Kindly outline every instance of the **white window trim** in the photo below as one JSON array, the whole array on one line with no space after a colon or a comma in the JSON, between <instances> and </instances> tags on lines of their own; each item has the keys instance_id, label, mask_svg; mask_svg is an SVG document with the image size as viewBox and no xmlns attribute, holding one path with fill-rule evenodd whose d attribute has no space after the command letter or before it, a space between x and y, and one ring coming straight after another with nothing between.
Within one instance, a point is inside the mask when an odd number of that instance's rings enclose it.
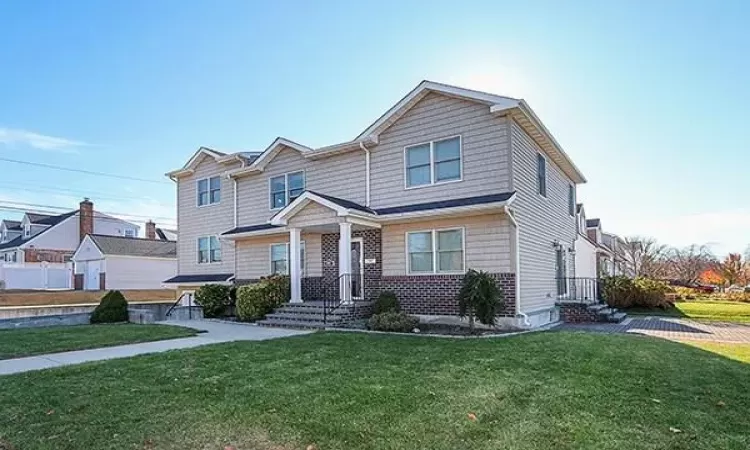
<instances>
[{"instance_id":1,"label":"white window trim","mask_svg":"<svg viewBox=\"0 0 750 450\"><path fill-rule=\"evenodd\" d=\"M408 275L421 276L460 274L466 273L466 234L465 227L449 227L443 228L417 230L409 231L405 233L405 248L406 272ZM457 271L438 271L438 256L437 233L444 231L456 231L461 230L462 242L462 269ZM413 272L411 269L409 247L409 234L432 233L432 249L433 267L432 272Z\"/></svg>"},{"instance_id":2,"label":"white window trim","mask_svg":"<svg viewBox=\"0 0 750 450\"><path fill-rule=\"evenodd\" d=\"M289 258L291 253L291 242L276 242L269 244L268 251L268 256L269 264L268 266L270 275L273 275L273 270L272 247L279 245L286 245L287 269L288 273L290 269L290 262ZM304 240L301 240L300 243L301 248L304 248L304 259L302 257L300 266L302 275L304 277L306 273L307 267L306 261L307 257L307 249ZM291 274L287 273L282 275L288 276Z\"/></svg>"},{"instance_id":3,"label":"white window trim","mask_svg":"<svg viewBox=\"0 0 750 450\"><path fill-rule=\"evenodd\" d=\"M221 204L222 192L222 180L220 175L214 175L214 176L199 178L201 179L196 180L196 206L200 208ZM210 180L213 178L219 178L219 192L220 197L218 202L211 202L211 185ZM205 180L207 181L208 191L208 203L201 205L200 202L200 190L199 188L200 182Z\"/></svg>"},{"instance_id":4,"label":"white window trim","mask_svg":"<svg viewBox=\"0 0 750 450\"><path fill-rule=\"evenodd\" d=\"M404 190L409 190L459 182L463 181L463 171L464 167L463 160L463 140L462 135L453 135L445 137L410 145L404 147L403 152L403 159L404 167L403 171L404 179ZM452 139L459 138L459 178L454 180L436 181L435 178L435 168L436 166L434 154L434 143ZM408 165L407 154L409 149L416 147L427 145L428 143L430 147L430 183L413 186L408 186Z\"/></svg>"},{"instance_id":5,"label":"white window trim","mask_svg":"<svg viewBox=\"0 0 750 450\"><path fill-rule=\"evenodd\" d=\"M197 249L196 257L197 263L200 265L221 264L223 262L224 254L219 236L215 235L210 235L208 236L199 236L196 240L196 251ZM221 250L221 261L211 261L211 250L212 252L211 243L211 237L217 238L216 239L219 244L219 250ZM200 239L208 239L208 253L209 251L208 261L204 262L200 262Z\"/></svg>"},{"instance_id":6,"label":"white window trim","mask_svg":"<svg viewBox=\"0 0 750 450\"><path fill-rule=\"evenodd\" d=\"M303 192L307 190L307 179L306 170L297 170L271 176L268 179L268 189L267 200L270 211L277 211L281 210L290 204L289 197L289 184L288 180L290 175L300 173L302 173L303 177ZM273 207L271 200L272 188L272 184L271 180L275 178L281 177L282 176L284 177L285 189L284 193L285 197L285 205L280 207Z\"/></svg>"},{"instance_id":7,"label":"white window trim","mask_svg":"<svg viewBox=\"0 0 750 450\"><path fill-rule=\"evenodd\" d=\"M564 266L563 278L565 287L565 292L561 294L557 292L559 288L559 281L556 275L555 280L556 281L555 288L556 298L561 299L566 299L570 298L570 294L571 290L569 285L570 279L569 275L570 271L570 262L568 259L570 253L566 249L565 244L561 244L560 248L554 248L555 254L554 253L555 263L555 271L557 276L557 253L559 250L562 254L562 259Z\"/></svg>"},{"instance_id":8,"label":"white window trim","mask_svg":"<svg viewBox=\"0 0 750 450\"><path fill-rule=\"evenodd\" d=\"M544 154L537 152L537 158L535 158L535 162L536 168L535 173L536 183L536 191L537 195L544 198L548 198L549 189L549 178L548 174L549 170L549 162ZM540 193L539 172L539 156L544 160L544 193Z\"/></svg>"},{"instance_id":9,"label":"white window trim","mask_svg":"<svg viewBox=\"0 0 750 450\"><path fill-rule=\"evenodd\" d=\"M30 238L31 236L31 224L27 224L24 226L23 233L23 237L26 238Z\"/></svg>"}]
</instances>

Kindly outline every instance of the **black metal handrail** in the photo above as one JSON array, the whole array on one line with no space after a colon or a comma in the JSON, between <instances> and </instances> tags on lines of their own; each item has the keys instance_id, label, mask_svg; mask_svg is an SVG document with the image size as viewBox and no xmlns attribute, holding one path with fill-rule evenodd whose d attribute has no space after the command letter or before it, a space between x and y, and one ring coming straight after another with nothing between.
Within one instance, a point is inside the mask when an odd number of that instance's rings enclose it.
<instances>
[{"instance_id":1,"label":"black metal handrail","mask_svg":"<svg viewBox=\"0 0 750 450\"><path fill-rule=\"evenodd\" d=\"M183 292L178 298L174 304L168 309L165 315L165 317L169 317L173 311L181 302L184 296L192 294L188 292ZM192 318L191 309L189 311L190 316L188 317ZM192 305L188 305L190 309L191 307L192 309Z\"/></svg>"},{"instance_id":2,"label":"black metal handrail","mask_svg":"<svg viewBox=\"0 0 750 450\"><path fill-rule=\"evenodd\" d=\"M341 291L342 287L349 290L351 297L351 305L356 311L356 303L352 294L353 287L352 283L355 279L353 274L349 273L341 274L335 279L329 280L321 286L321 293L323 297L323 321L326 325L328 315L345 304L345 300L341 300ZM364 297L364 277L357 276L357 280L363 283L358 289Z\"/></svg>"},{"instance_id":3,"label":"black metal handrail","mask_svg":"<svg viewBox=\"0 0 750 450\"><path fill-rule=\"evenodd\" d=\"M556 285L557 296L559 300L563 301L587 303L599 303L603 302L602 293L602 280L598 278L576 277L559 277L555 279Z\"/></svg>"}]
</instances>

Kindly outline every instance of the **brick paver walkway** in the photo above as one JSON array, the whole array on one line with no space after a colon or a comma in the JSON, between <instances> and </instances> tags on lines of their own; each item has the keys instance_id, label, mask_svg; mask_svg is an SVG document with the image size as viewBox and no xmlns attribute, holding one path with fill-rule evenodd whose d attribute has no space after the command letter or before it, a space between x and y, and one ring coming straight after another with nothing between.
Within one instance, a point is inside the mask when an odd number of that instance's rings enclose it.
<instances>
[{"instance_id":1,"label":"brick paver walkway","mask_svg":"<svg viewBox=\"0 0 750 450\"><path fill-rule=\"evenodd\" d=\"M678 341L707 341L750 344L750 324L714 322L701 322L678 318L656 317L631 317L620 323L574 324L566 324L557 329L570 330L577 330L610 333L630 333L646 335Z\"/></svg>"}]
</instances>

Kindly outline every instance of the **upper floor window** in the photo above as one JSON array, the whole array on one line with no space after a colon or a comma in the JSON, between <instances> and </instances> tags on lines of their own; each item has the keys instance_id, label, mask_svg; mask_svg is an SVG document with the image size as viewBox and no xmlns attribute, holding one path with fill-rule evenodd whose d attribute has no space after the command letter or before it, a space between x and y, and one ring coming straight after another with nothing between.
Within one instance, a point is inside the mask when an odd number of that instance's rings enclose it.
<instances>
[{"instance_id":1,"label":"upper floor window","mask_svg":"<svg viewBox=\"0 0 750 450\"><path fill-rule=\"evenodd\" d=\"M290 252L290 243L280 243L270 245L270 269L272 275L278 274L283 275L289 275L289 265L288 256ZM300 245L300 268L303 274L305 270L305 243L303 240Z\"/></svg>"},{"instance_id":2,"label":"upper floor window","mask_svg":"<svg viewBox=\"0 0 750 450\"><path fill-rule=\"evenodd\" d=\"M198 187L197 200L198 206L201 206L219 203L221 199L221 180L219 176L207 178L198 180Z\"/></svg>"},{"instance_id":3,"label":"upper floor window","mask_svg":"<svg viewBox=\"0 0 750 450\"><path fill-rule=\"evenodd\" d=\"M461 180L462 153L460 136L411 146L405 148L405 183L407 188L436 184L444 182Z\"/></svg>"},{"instance_id":4,"label":"upper floor window","mask_svg":"<svg viewBox=\"0 0 750 450\"><path fill-rule=\"evenodd\" d=\"M24 238L27 238L31 236L31 226L30 224L26 224L24 227Z\"/></svg>"},{"instance_id":5,"label":"upper floor window","mask_svg":"<svg viewBox=\"0 0 750 450\"><path fill-rule=\"evenodd\" d=\"M126 228L124 231L124 236L127 237L135 237L135 231L134 229Z\"/></svg>"},{"instance_id":6,"label":"upper floor window","mask_svg":"<svg viewBox=\"0 0 750 450\"><path fill-rule=\"evenodd\" d=\"M543 196L547 197L546 161L543 155L539 154L537 156L537 175L538 193Z\"/></svg>"},{"instance_id":7,"label":"upper floor window","mask_svg":"<svg viewBox=\"0 0 750 450\"><path fill-rule=\"evenodd\" d=\"M216 236L211 236L209 237L202 237L198 239L198 263L208 263L221 262L222 259L220 242Z\"/></svg>"},{"instance_id":8,"label":"upper floor window","mask_svg":"<svg viewBox=\"0 0 750 450\"><path fill-rule=\"evenodd\" d=\"M409 273L455 273L464 271L464 232L462 228L446 230L434 230L419 232L407 232L407 256Z\"/></svg>"},{"instance_id":9,"label":"upper floor window","mask_svg":"<svg viewBox=\"0 0 750 450\"><path fill-rule=\"evenodd\" d=\"M571 216L575 216L575 189L573 185L569 185L568 202L569 209L569 213Z\"/></svg>"},{"instance_id":10,"label":"upper floor window","mask_svg":"<svg viewBox=\"0 0 750 450\"><path fill-rule=\"evenodd\" d=\"M270 179L270 209L277 209L283 208L293 201L303 193L305 189L305 172L299 171L274 177Z\"/></svg>"}]
</instances>

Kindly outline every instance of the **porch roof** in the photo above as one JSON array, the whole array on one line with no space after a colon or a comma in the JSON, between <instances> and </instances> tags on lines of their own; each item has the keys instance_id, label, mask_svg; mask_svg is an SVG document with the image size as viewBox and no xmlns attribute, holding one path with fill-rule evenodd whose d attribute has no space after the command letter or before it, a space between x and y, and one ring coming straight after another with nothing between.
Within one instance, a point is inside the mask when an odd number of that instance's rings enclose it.
<instances>
[{"instance_id":1,"label":"porch roof","mask_svg":"<svg viewBox=\"0 0 750 450\"><path fill-rule=\"evenodd\" d=\"M464 211L471 209L494 207L499 207L511 204L515 197L515 191L511 192L438 201L410 204L393 207L374 209L343 199L310 191L306 192L272 218L277 223L267 223L236 227L221 234L229 239L239 238L243 235L267 234L273 230L284 231L286 227L283 222L286 218L291 216L309 201L318 202L337 211L341 217L353 212L356 217L360 213L369 220L376 222L382 220L386 222L412 216L419 217L429 217L430 212L434 211L436 215L443 215L451 210Z\"/></svg>"},{"instance_id":2,"label":"porch roof","mask_svg":"<svg viewBox=\"0 0 750 450\"><path fill-rule=\"evenodd\" d=\"M221 274L206 274L184 275L177 275L162 282L168 284L191 283L214 282L228 282L235 276L232 274L223 273Z\"/></svg>"}]
</instances>

